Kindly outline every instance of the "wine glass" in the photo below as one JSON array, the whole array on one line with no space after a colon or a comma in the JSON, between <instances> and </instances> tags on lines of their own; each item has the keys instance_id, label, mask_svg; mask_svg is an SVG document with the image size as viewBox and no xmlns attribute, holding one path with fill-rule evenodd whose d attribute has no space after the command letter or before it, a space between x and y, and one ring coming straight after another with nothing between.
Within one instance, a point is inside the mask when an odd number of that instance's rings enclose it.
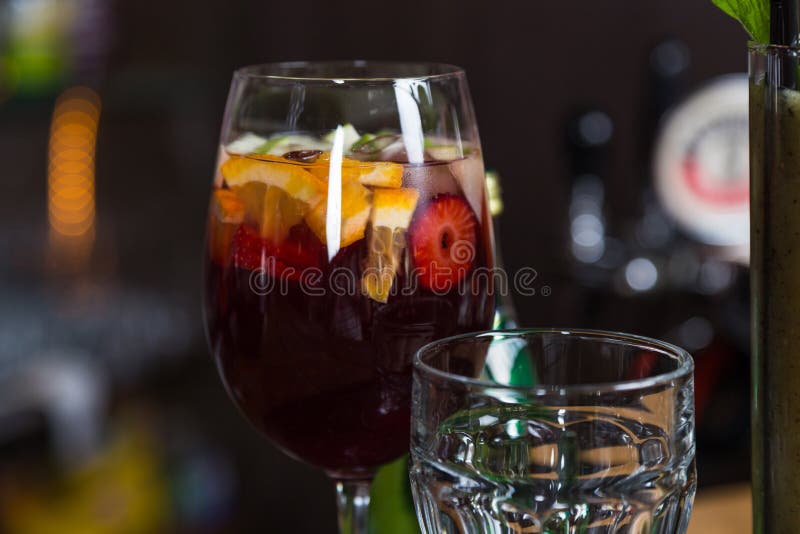
<instances>
[{"instance_id":1,"label":"wine glass","mask_svg":"<svg viewBox=\"0 0 800 534\"><path fill-rule=\"evenodd\" d=\"M275 63L242 68L235 72L226 109L208 218L204 307L208 341L228 393L246 418L288 455L321 468L336 482L341 532L365 532L370 482L377 467L408 452L410 415L411 362L414 352L425 343L446 336L490 327L492 318L494 278L491 221L487 207L483 165L476 123L464 72L457 67L439 64L348 61Z\"/></svg>"}]
</instances>

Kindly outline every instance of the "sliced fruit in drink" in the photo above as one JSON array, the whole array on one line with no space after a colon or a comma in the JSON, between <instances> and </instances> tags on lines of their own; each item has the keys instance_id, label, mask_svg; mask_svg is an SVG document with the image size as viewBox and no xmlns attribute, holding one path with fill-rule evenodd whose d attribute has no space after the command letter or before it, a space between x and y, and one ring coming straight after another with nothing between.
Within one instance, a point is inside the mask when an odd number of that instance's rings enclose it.
<instances>
[{"instance_id":1,"label":"sliced fruit in drink","mask_svg":"<svg viewBox=\"0 0 800 534\"><path fill-rule=\"evenodd\" d=\"M367 262L362 277L362 289L369 297L378 302L386 303L390 294L402 253L406 246L405 233L402 229L380 226L371 228L370 241Z\"/></svg>"},{"instance_id":2,"label":"sliced fruit in drink","mask_svg":"<svg viewBox=\"0 0 800 534\"><path fill-rule=\"evenodd\" d=\"M390 162L377 162L373 164L361 163L359 169L359 179L362 184L375 187L394 188L399 188L402 184L403 170L403 166L399 164Z\"/></svg>"},{"instance_id":3,"label":"sliced fruit in drink","mask_svg":"<svg viewBox=\"0 0 800 534\"><path fill-rule=\"evenodd\" d=\"M389 189L379 188L374 190L373 203L373 210L371 220L373 226L386 226L395 229L404 229L408 228L410 222L419 197L419 192L412 188Z\"/></svg>"},{"instance_id":4,"label":"sliced fruit in drink","mask_svg":"<svg viewBox=\"0 0 800 534\"><path fill-rule=\"evenodd\" d=\"M221 222L225 223L238 224L242 222L244 215L244 206L238 196L229 190L218 189L213 192L211 199L211 207L210 211L213 216Z\"/></svg>"},{"instance_id":5,"label":"sliced fruit in drink","mask_svg":"<svg viewBox=\"0 0 800 534\"><path fill-rule=\"evenodd\" d=\"M272 136L261 144L249 152L255 154L274 155L280 155L290 151L305 150L330 150L330 144L322 140L307 135L288 134Z\"/></svg>"},{"instance_id":6,"label":"sliced fruit in drink","mask_svg":"<svg viewBox=\"0 0 800 534\"><path fill-rule=\"evenodd\" d=\"M370 200L371 192L357 181L351 180L342 183L342 191L340 211L341 230L339 247L345 247L363 238L371 209ZM321 242L327 244L326 228L327 224L327 200L322 200L306 215L306 221L309 227Z\"/></svg>"},{"instance_id":7,"label":"sliced fruit in drink","mask_svg":"<svg viewBox=\"0 0 800 534\"><path fill-rule=\"evenodd\" d=\"M436 292L447 292L454 288L456 284L464 278L475 259L476 251L478 222L472 209L467 201L462 197L450 195L441 195L432 200L417 215L409 228L410 248L419 282L424 286Z\"/></svg>"},{"instance_id":8,"label":"sliced fruit in drink","mask_svg":"<svg viewBox=\"0 0 800 534\"><path fill-rule=\"evenodd\" d=\"M366 134L362 136L351 146L351 150L352 154L364 159L377 159L382 151L387 149L392 145L396 143L400 140L400 136L395 133L380 133L378 134Z\"/></svg>"},{"instance_id":9,"label":"sliced fruit in drink","mask_svg":"<svg viewBox=\"0 0 800 534\"><path fill-rule=\"evenodd\" d=\"M318 158L322 154L322 150L296 150L282 154L282 158L291 160L299 163L308 164L313 164Z\"/></svg>"},{"instance_id":10,"label":"sliced fruit in drink","mask_svg":"<svg viewBox=\"0 0 800 534\"><path fill-rule=\"evenodd\" d=\"M273 277L285 277L290 280L299 280L307 268L319 268L322 248L320 244L312 233L302 226L294 226L286 240L279 246L260 236L259 231L247 224L242 224L237 228L232 240L231 249L234 265L238 268L250 270L264 269L266 274Z\"/></svg>"},{"instance_id":11,"label":"sliced fruit in drink","mask_svg":"<svg viewBox=\"0 0 800 534\"><path fill-rule=\"evenodd\" d=\"M343 132L343 146L349 150L361 137L361 136L352 124L348 123L342 126ZM336 129L335 129L321 137L323 141L332 145L334 140Z\"/></svg>"},{"instance_id":12,"label":"sliced fruit in drink","mask_svg":"<svg viewBox=\"0 0 800 534\"><path fill-rule=\"evenodd\" d=\"M311 207L324 198L326 190L326 184L303 167L289 160L270 156L269 159L257 160L248 158L234 157L224 163L221 168L226 183L233 188L252 182L259 182L269 186L278 187L293 199L304 203Z\"/></svg>"},{"instance_id":13,"label":"sliced fruit in drink","mask_svg":"<svg viewBox=\"0 0 800 534\"><path fill-rule=\"evenodd\" d=\"M329 180L331 152L322 152L316 159L313 164L308 167L307 170L322 181L326 182ZM352 180L357 180L359 176L359 171L358 166L360 162L350 158L342 157L342 181L345 182Z\"/></svg>"},{"instance_id":14,"label":"sliced fruit in drink","mask_svg":"<svg viewBox=\"0 0 800 534\"><path fill-rule=\"evenodd\" d=\"M362 289L369 297L378 302L387 302L405 246L405 231L409 225L420 194L414 189L379 189L374 191L371 219L372 227L369 238L367 259L362 278Z\"/></svg>"},{"instance_id":15,"label":"sliced fruit in drink","mask_svg":"<svg viewBox=\"0 0 800 534\"><path fill-rule=\"evenodd\" d=\"M243 222L245 214L245 207L237 195L228 190L215 190L212 195L211 200L208 235L209 251L212 260L219 265L226 265L229 258L231 239L238 225Z\"/></svg>"},{"instance_id":16,"label":"sliced fruit in drink","mask_svg":"<svg viewBox=\"0 0 800 534\"><path fill-rule=\"evenodd\" d=\"M242 224L237 229L233 237L232 248L233 263L235 267L243 269L252 270L258 269L265 263L267 258L275 251L271 247L269 249L266 241L261 238L257 230L251 226L246 224Z\"/></svg>"},{"instance_id":17,"label":"sliced fruit in drink","mask_svg":"<svg viewBox=\"0 0 800 534\"><path fill-rule=\"evenodd\" d=\"M279 188L272 186L266 186L263 201L260 224L260 230L261 236L279 245L283 242L292 227L301 222L308 209L307 205L292 198Z\"/></svg>"},{"instance_id":18,"label":"sliced fruit in drink","mask_svg":"<svg viewBox=\"0 0 800 534\"><path fill-rule=\"evenodd\" d=\"M248 132L243 134L225 147L226 152L230 154L241 155L246 155L254 152L266 142L266 139L253 133Z\"/></svg>"},{"instance_id":19,"label":"sliced fruit in drink","mask_svg":"<svg viewBox=\"0 0 800 534\"><path fill-rule=\"evenodd\" d=\"M390 162L365 162L345 157L342 161L342 181L357 180L364 185L376 187L399 188L402 184L403 166L399 164ZM327 181L329 174L330 152L323 152L307 170L322 180Z\"/></svg>"}]
</instances>

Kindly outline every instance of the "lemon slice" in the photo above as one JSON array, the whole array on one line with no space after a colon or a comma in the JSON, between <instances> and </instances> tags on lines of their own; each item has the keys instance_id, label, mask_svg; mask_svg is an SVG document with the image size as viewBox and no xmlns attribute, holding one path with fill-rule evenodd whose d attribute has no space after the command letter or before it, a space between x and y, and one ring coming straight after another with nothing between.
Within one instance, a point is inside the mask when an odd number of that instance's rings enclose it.
<instances>
[{"instance_id":1,"label":"lemon slice","mask_svg":"<svg viewBox=\"0 0 800 534\"><path fill-rule=\"evenodd\" d=\"M292 198L313 207L324 198L326 191L326 184L303 167L285 159L273 156L261 156L257 159L234 157L223 163L221 167L222 174L228 186L233 188L243 186L248 183L255 182L279 188Z\"/></svg>"},{"instance_id":2,"label":"lemon slice","mask_svg":"<svg viewBox=\"0 0 800 534\"><path fill-rule=\"evenodd\" d=\"M406 244L405 232L409 225L419 197L418 191L410 188L392 189L379 188L374 191L371 218L372 228L369 239L367 259L362 278L362 291L375 301L383 303L387 302Z\"/></svg>"}]
</instances>

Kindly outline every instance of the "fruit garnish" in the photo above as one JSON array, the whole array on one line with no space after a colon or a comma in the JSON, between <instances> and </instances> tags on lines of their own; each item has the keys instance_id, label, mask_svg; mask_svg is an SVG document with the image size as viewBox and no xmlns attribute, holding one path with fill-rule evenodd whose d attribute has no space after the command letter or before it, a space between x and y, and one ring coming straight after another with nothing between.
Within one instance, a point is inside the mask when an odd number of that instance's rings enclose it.
<instances>
[{"instance_id":1,"label":"fruit garnish","mask_svg":"<svg viewBox=\"0 0 800 534\"><path fill-rule=\"evenodd\" d=\"M356 160L351 158L343 157L342 164L342 176L343 182L356 179L364 185L375 187L397 188L402 185L403 169L401 164L389 162L367 162ZM326 182L329 175L330 152L322 152L308 169L313 174Z\"/></svg>"},{"instance_id":2,"label":"fruit garnish","mask_svg":"<svg viewBox=\"0 0 800 534\"><path fill-rule=\"evenodd\" d=\"M276 265L275 275L284 275L291 280L299 280L305 270L311 268L320 268L324 254L324 246L310 230L305 225L298 225L291 229L288 237L281 245L277 246L275 251Z\"/></svg>"},{"instance_id":3,"label":"fruit garnish","mask_svg":"<svg viewBox=\"0 0 800 534\"><path fill-rule=\"evenodd\" d=\"M307 169L311 173L322 181L327 182L329 175L331 154L329 150L321 153ZM346 157L342 157L342 181L345 182L358 179L360 173L359 166L362 162Z\"/></svg>"},{"instance_id":4,"label":"fruit garnish","mask_svg":"<svg viewBox=\"0 0 800 534\"><path fill-rule=\"evenodd\" d=\"M244 217L244 206L238 196L229 190L218 189L212 192L210 213L220 222L238 224L242 222Z\"/></svg>"},{"instance_id":5,"label":"fruit garnish","mask_svg":"<svg viewBox=\"0 0 800 534\"><path fill-rule=\"evenodd\" d=\"M348 123L342 126L343 134L343 147L350 147L360 139L360 135L352 124ZM322 140L331 145L333 144L334 137L337 129L333 129L322 137Z\"/></svg>"},{"instance_id":6,"label":"fruit garnish","mask_svg":"<svg viewBox=\"0 0 800 534\"><path fill-rule=\"evenodd\" d=\"M362 277L362 291L376 302L387 303L401 256L406 244L405 239L405 233L401 228L394 229L384 226L371 228L367 261Z\"/></svg>"},{"instance_id":7,"label":"fruit garnish","mask_svg":"<svg viewBox=\"0 0 800 534\"><path fill-rule=\"evenodd\" d=\"M447 292L465 277L475 258L478 222L472 208L464 198L451 195L440 195L433 199L414 219L409 230L410 240L410 248L419 281L422 285L436 292Z\"/></svg>"},{"instance_id":8,"label":"fruit garnish","mask_svg":"<svg viewBox=\"0 0 800 534\"><path fill-rule=\"evenodd\" d=\"M403 166L397 163L385 162L378 162L371 164L361 162L359 168L359 179L362 184L371 186L389 188L399 188L402 184Z\"/></svg>"},{"instance_id":9,"label":"fruit garnish","mask_svg":"<svg viewBox=\"0 0 800 534\"><path fill-rule=\"evenodd\" d=\"M267 242L261 238L257 230L251 226L242 224L238 228L233 237L232 247L233 263L235 267L250 270L254 270L261 267L274 250L268 246Z\"/></svg>"},{"instance_id":10,"label":"fruit garnish","mask_svg":"<svg viewBox=\"0 0 800 534\"><path fill-rule=\"evenodd\" d=\"M373 208L371 220L373 226L386 226L390 228L406 229L408 227L419 197L419 193L414 189L410 188L390 189L379 188L374 191L373 202Z\"/></svg>"},{"instance_id":11,"label":"fruit garnish","mask_svg":"<svg viewBox=\"0 0 800 534\"><path fill-rule=\"evenodd\" d=\"M355 180L347 180L342 185L341 208L341 242L338 247L345 247L363 238L371 209L370 201L371 191ZM327 244L326 231L327 202L323 201L317 204L306 216L306 221L308 225L320 241Z\"/></svg>"},{"instance_id":12,"label":"fruit garnish","mask_svg":"<svg viewBox=\"0 0 800 534\"><path fill-rule=\"evenodd\" d=\"M266 273L274 278L283 277L295 281L299 280L307 268L319 268L322 248L312 233L302 226L293 227L287 239L279 246L261 237L258 231L250 225L241 224L235 232L231 245L234 265L240 269L254 270L264 268Z\"/></svg>"},{"instance_id":13,"label":"fruit garnish","mask_svg":"<svg viewBox=\"0 0 800 534\"><path fill-rule=\"evenodd\" d=\"M291 228L302 221L304 216L308 211L307 205L292 198L279 188L272 186L265 186L266 190L263 197L263 202L260 220L260 232L261 236L268 239L277 244L281 244L287 236Z\"/></svg>"},{"instance_id":14,"label":"fruit garnish","mask_svg":"<svg viewBox=\"0 0 800 534\"><path fill-rule=\"evenodd\" d=\"M224 178L229 187L237 187L252 182L259 182L269 186L278 187L293 199L305 203L311 208L324 198L326 190L326 184L301 166L283 158L257 159L234 157L222 164L221 169Z\"/></svg>"},{"instance_id":15,"label":"fruit garnish","mask_svg":"<svg viewBox=\"0 0 800 534\"><path fill-rule=\"evenodd\" d=\"M280 134L271 137L259 146L250 151L251 154L259 154L278 155L297 150L329 150L331 144L311 136L294 134Z\"/></svg>"},{"instance_id":16,"label":"fruit garnish","mask_svg":"<svg viewBox=\"0 0 800 534\"><path fill-rule=\"evenodd\" d=\"M351 146L351 153L362 156L374 156L400 139L399 134L389 133L377 135L367 135L363 136Z\"/></svg>"},{"instance_id":17,"label":"fruit garnish","mask_svg":"<svg viewBox=\"0 0 800 534\"><path fill-rule=\"evenodd\" d=\"M367 259L362 277L362 289L369 297L378 302L387 302L405 246L405 231L408 227L420 194L414 189L407 188L395 189L387 189L377 188L373 194L373 207L370 220L372 224L369 238Z\"/></svg>"},{"instance_id":18,"label":"fruit garnish","mask_svg":"<svg viewBox=\"0 0 800 534\"><path fill-rule=\"evenodd\" d=\"M228 144L225 149L229 154L242 155L246 155L254 152L268 141L264 138L249 132L242 135L234 141Z\"/></svg>"},{"instance_id":19,"label":"fruit garnish","mask_svg":"<svg viewBox=\"0 0 800 534\"><path fill-rule=\"evenodd\" d=\"M282 155L283 158L304 163L314 163L322 152L321 150L299 150L295 151L288 152Z\"/></svg>"},{"instance_id":20,"label":"fruit garnish","mask_svg":"<svg viewBox=\"0 0 800 534\"><path fill-rule=\"evenodd\" d=\"M245 206L235 194L228 190L218 190L212 193L209 212L208 245L211 258L214 262L220 265L225 265L228 261L232 236L237 226L244 220L245 212Z\"/></svg>"}]
</instances>

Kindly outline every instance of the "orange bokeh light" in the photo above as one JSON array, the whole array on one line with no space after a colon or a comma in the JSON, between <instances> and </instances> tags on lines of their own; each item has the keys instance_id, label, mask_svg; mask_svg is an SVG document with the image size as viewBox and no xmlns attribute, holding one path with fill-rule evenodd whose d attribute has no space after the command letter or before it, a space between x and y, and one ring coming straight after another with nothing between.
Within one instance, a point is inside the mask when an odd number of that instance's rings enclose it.
<instances>
[{"instance_id":1,"label":"orange bokeh light","mask_svg":"<svg viewBox=\"0 0 800 534\"><path fill-rule=\"evenodd\" d=\"M49 147L48 194L48 212L52 238L63 243L65 238L79 249L85 249L86 241L94 240L95 226L95 159L96 136L100 110L100 99L94 91L85 87L75 87L65 91L57 100L52 119Z\"/></svg>"}]
</instances>

